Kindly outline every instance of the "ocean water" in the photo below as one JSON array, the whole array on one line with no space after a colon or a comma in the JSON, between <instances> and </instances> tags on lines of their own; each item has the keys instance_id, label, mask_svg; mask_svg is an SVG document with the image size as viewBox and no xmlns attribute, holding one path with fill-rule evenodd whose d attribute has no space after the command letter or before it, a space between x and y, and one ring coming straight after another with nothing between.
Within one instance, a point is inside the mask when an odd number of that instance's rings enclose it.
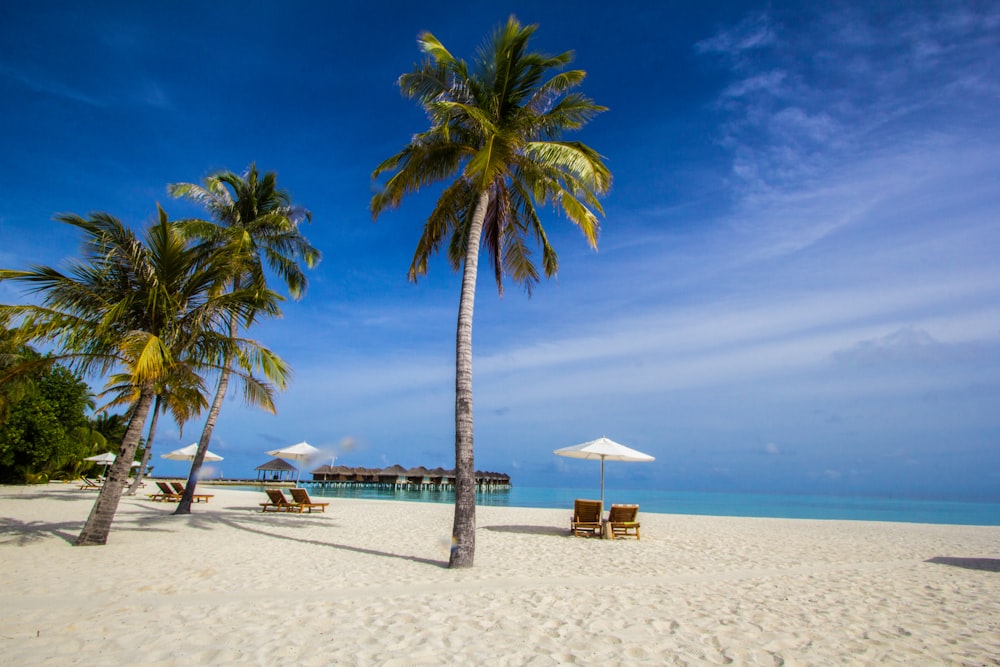
<instances>
[{"instance_id":1,"label":"ocean water","mask_svg":"<svg viewBox=\"0 0 1000 667\"><path fill-rule=\"evenodd\" d=\"M636 490L625 491L608 489L605 494L605 506L615 503L638 503L642 511L661 513L724 516L852 520L969 525L1000 525L1000 503L927 499L842 496ZM513 486L510 490L477 494L477 505L571 509L575 498L600 498L599 488L554 488ZM397 491L382 489L359 489L329 486L303 481L311 495L328 497L371 498L406 501L454 503L454 493L449 491Z\"/></svg>"}]
</instances>

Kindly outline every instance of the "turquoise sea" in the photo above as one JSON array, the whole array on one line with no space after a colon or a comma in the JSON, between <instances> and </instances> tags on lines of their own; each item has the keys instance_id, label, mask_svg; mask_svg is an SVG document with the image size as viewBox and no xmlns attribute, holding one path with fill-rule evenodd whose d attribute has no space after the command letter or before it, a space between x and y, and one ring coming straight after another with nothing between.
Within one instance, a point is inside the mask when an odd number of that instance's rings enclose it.
<instances>
[{"instance_id":1,"label":"turquoise sea","mask_svg":"<svg viewBox=\"0 0 1000 667\"><path fill-rule=\"evenodd\" d=\"M624 491L607 489L605 495L605 506L615 503L638 503L643 511L661 513L725 516L852 520L969 525L1000 525L1000 502L982 502L903 498L876 497L673 491L635 490ZM551 488L514 486L510 490L477 494L478 505L550 508L571 508L575 498L600 498L599 488ZM454 503L454 493L447 491L399 491L367 488L361 489L338 487L302 481L312 496L370 498L405 501Z\"/></svg>"}]
</instances>

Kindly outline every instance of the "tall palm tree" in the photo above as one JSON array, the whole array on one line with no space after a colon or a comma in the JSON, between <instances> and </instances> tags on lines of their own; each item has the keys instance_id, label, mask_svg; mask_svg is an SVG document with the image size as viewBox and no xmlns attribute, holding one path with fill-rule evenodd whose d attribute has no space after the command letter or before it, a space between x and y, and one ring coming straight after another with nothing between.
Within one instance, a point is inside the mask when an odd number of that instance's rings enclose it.
<instances>
[{"instance_id":1,"label":"tall palm tree","mask_svg":"<svg viewBox=\"0 0 1000 667\"><path fill-rule=\"evenodd\" d=\"M488 251L498 289L502 295L505 274L529 292L539 278L526 237L531 237L541 250L543 271L548 278L557 271L557 258L538 217L536 205L550 204L581 229L590 245L596 248L599 223L594 211L603 212L597 197L609 189L612 176L599 155L584 144L558 139L564 131L579 128L604 109L573 90L584 80L584 71L561 69L572 60L572 52L549 56L527 51L528 43L537 26L522 26L513 16L482 45L471 65L453 56L431 33L423 32L417 43L428 58L398 80L403 94L418 101L428 114L432 126L375 169L373 177L391 174L371 203L373 217L399 205L403 197L427 185L449 179L426 223L409 270L409 278L414 281L427 271L427 261L449 234L448 258L454 270L463 269L456 339L456 395L455 412L456 498L450 566L471 567L474 559L475 517L472 387L472 321L480 244Z\"/></svg>"},{"instance_id":2,"label":"tall palm tree","mask_svg":"<svg viewBox=\"0 0 1000 667\"><path fill-rule=\"evenodd\" d=\"M75 545L104 545L157 387L179 364L191 364L201 368L223 355L232 355L261 369L267 377L281 384L285 371L283 362L264 347L232 341L224 332L229 316L244 316L251 311L276 308L273 294L254 292L219 294L217 286L229 267L223 257L203 253L181 238L160 208L158 222L148 229L143 243L115 217L99 212L86 219L75 215L59 215L57 219L84 231L84 260L76 262L66 274L41 265L25 271L0 271L0 279L20 280L42 296L43 305L3 306L0 310L20 319L17 333L22 340L39 340L53 344L60 352L51 359L67 361L81 371L107 375L119 370L127 375L136 397L115 462ZM269 386L251 388L255 392L270 392Z\"/></svg>"},{"instance_id":3,"label":"tall palm tree","mask_svg":"<svg viewBox=\"0 0 1000 667\"><path fill-rule=\"evenodd\" d=\"M310 269L318 263L320 254L299 231L302 221L311 221L311 212L293 204L288 192L277 187L275 172L267 172L260 178L255 164L251 164L243 176L227 170L208 176L201 186L189 183L170 184L169 194L203 204L213 220L182 220L177 224L185 236L201 239L208 248L227 254L230 261L230 270L226 280L227 289L234 291L244 289L267 290L266 268L271 270L284 282L293 298L301 298L308 284L300 260ZM207 416L183 496L174 514L188 514L205 456L229 383L231 359L224 359L215 396ZM236 340L241 320L234 316L229 318L229 335ZM242 323L245 328L253 323L258 313L248 312Z\"/></svg>"}]
</instances>

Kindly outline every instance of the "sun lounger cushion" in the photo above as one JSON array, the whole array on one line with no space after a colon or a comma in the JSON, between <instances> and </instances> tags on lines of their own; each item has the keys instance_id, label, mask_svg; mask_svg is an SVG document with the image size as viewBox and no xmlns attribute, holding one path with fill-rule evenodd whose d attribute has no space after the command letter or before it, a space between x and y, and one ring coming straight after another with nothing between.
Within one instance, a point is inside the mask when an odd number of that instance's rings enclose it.
<instances>
[{"instance_id":1,"label":"sun lounger cushion","mask_svg":"<svg viewBox=\"0 0 1000 667\"><path fill-rule=\"evenodd\" d=\"M610 509L607 521L608 530L610 538L634 536L637 540L640 539L640 524L637 519L638 509L638 505L632 504L613 504Z\"/></svg>"}]
</instances>

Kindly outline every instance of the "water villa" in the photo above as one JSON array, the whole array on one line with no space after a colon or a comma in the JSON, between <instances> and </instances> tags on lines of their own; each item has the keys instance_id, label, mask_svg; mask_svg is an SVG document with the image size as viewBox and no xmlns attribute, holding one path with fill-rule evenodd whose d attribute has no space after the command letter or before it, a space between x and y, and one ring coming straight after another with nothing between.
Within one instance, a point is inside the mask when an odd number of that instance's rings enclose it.
<instances>
[{"instance_id":1,"label":"water villa","mask_svg":"<svg viewBox=\"0 0 1000 667\"><path fill-rule=\"evenodd\" d=\"M399 465L395 465L385 468L368 468L324 465L312 471L312 482L324 486L335 486L405 490L454 490L455 480L455 471L441 468L429 469L422 466L406 469ZM475 471L477 491L484 492L510 490L511 480L509 474L485 471Z\"/></svg>"}]
</instances>

